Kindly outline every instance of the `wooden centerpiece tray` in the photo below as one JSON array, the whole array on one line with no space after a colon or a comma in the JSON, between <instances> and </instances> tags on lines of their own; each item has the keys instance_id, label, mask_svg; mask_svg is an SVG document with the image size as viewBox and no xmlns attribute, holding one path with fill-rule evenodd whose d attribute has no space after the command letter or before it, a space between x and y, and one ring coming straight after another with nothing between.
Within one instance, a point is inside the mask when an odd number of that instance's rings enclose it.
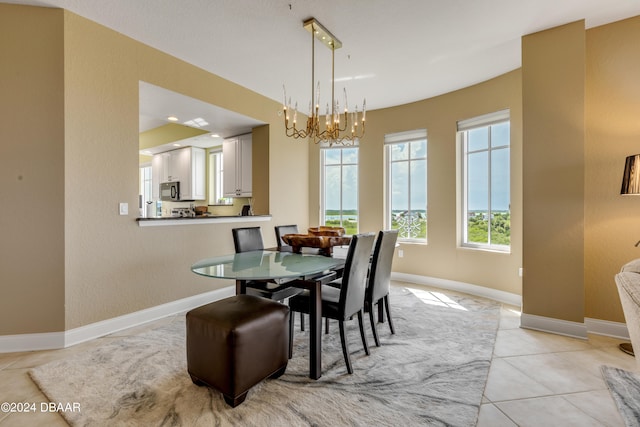
<instances>
[{"instance_id":1,"label":"wooden centerpiece tray","mask_svg":"<svg viewBox=\"0 0 640 427\"><path fill-rule=\"evenodd\" d=\"M343 227L335 227L321 226L319 227L313 227L308 229L308 234L285 234L282 238L288 245L292 246L293 252L300 253L302 247L315 248L319 250L320 254L331 257L333 248L335 246L349 245L351 240L350 236L344 236L345 230Z\"/></svg>"}]
</instances>

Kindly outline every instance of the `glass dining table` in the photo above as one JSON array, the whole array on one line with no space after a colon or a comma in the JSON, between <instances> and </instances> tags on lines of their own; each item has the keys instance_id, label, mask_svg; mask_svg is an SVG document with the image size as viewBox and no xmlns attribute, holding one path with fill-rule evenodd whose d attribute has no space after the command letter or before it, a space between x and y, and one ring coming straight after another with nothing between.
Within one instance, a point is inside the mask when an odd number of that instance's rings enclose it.
<instances>
[{"instance_id":1,"label":"glass dining table","mask_svg":"<svg viewBox=\"0 0 640 427\"><path fill-rule=\"evenodd\" d=\"M284 284L309 290L311 298L310 317L310 353L309 357L310 365L309 376L313 379L321 378L321 355L322 295L321 290L323 285L341 276L345 261L344 259L323 256L266 250L239 253L200 260L191 266L191 270L197 274L208 277L235 280L236 286L236 294L246 294L246 282L253 280L264 280Z\"/></svg>"}]
</instances>

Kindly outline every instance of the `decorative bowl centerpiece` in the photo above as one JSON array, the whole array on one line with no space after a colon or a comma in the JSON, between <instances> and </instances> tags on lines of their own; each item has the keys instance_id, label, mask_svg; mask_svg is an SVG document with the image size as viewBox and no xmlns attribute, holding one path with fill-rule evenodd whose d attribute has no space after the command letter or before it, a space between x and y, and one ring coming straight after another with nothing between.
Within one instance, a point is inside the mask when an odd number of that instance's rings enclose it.
<instances>
[{"instance_id":1,"label":"decorative bowl centerpiece","mask_svg":"<svg viewBox=\"0 0 640 427\"><path fill-rule=\"evenodd\" d=\"M313 227L309 228L308 229L309 234L315 236L331 236L340 237L345 234L345 229L342 227L322 226L317 227Z\"/></svg>"},{"instance_id":2,"label":"decorative bowl centerpiece","mask_svg":"<svg viewBox=\"0 0 640 427\"><path fill-rule=\"evenodd\" d=\"M314 227L308 229L309 234L287 234L281 237L288 245L292 246L293 252L300 253L302 247L318 248L320 254L327 256L332 256L332 249L334 246L349 245L352 237L344 236L346 230L342 227L336 227L320 226Z\"/></svg>"}]
</instances>

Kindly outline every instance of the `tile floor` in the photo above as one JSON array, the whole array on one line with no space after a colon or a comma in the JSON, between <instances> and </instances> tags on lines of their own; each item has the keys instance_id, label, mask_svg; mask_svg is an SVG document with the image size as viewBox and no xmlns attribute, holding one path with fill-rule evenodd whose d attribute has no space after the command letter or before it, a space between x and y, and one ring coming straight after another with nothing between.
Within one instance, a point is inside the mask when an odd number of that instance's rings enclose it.
<instances>
[{"instance_id":1,"label":"tile floor","mask_svg":"<svg viewBox=\"0 0 640 427\"><path fill-rule=\"evenodd\" d=\"M481 427L546 426L624 426L600 373L600 366L604 364L630 370L636 370L635 358L621 352L617 347L621 340L592 335L586 341L523 329L519 328L519 308L503 305L501 313L501 319L492 361L477 425ZM176 315L164 319L61 350L0 354L0 402L35 402L38 410L34 413L0 413L0 427L23 426L41 426L54 427L67 425L58 413L40 412L40 402L47 402L46 398L30 379L27 373L29 369L100 345L106 340L137 333L176 320Z\"/></svg>"},{"instance_id":2,"label":"tile floor","mask_svg":"<svg viewBox=\"0 0 640 427\"><path fill-rule=\"evenodd\" d=\"M635 359L619 350L618 345L622 340L589 334L588 341L519 328L520 320L519 308L503 305L499 327L492 361L477 425L481 427L546 426L625 426L600 372L600 366L607 365L633 371L637 369Z\"/></svg>"}]
</instances>

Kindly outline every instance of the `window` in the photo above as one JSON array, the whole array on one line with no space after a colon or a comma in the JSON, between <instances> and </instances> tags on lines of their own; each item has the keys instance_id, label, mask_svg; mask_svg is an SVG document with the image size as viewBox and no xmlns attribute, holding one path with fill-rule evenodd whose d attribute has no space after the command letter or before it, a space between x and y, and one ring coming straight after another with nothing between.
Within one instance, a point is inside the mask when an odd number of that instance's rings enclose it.
<instances>
[{"instance_id":1,"label":"window","mask_svg":"<svg viewBox=\"0 0 640 427\"><path fill-rule=\"evenodd\" d=\"M153 201L152 188L152 166L148 164L144 164L140 166L139 178L140 176L140 182L139 193L142 197L142 206L146 207L147 202Z\"/></svg>"},{"instance_id":2,"label":"window","mask_svg":"<svg viewBox=\"0 0 640 427\"><path fill-rule=\"evenodd\" d=\"M234 199L230 198L225 198L223 195L223 155L221 150L214 151L209 151L209 158L208 181L209 184L208 193L209 205L232 204Z\"/></svg>"},{"instance_id":3,"label":"window","mask_svg":"<svg viewBox=\"0 0 640 427\"><path fill-rule=\"evenodd\" d=\"M427 135L425 129L385 135L386 183L386 227L399 230L399 240L410 241L426 242L427 238Z\"/></svg>"},{"instance_id":4,"label":"window","mask_svg":"<svg viewBox=\"0 0 640 427\"><path fill-rule=\"evenodd\" d=\"M458 122L458 138L461 144L462 160L462 225L462 246L505 251L510 251L510 130L509 109L498 112Z\"/></svg>"},{"instance_id":5,"label":"window","mask_svg":"<svg viewBox=\"0 0 640 427\"><path fill-rule=\"evenodd\" d=\"M321 223L327 226L341 226L345 228L346 234L350 235L357 234L358 230L358 147L350 147L346 148L321 148Z\"/></svg>"}]
</instances>

